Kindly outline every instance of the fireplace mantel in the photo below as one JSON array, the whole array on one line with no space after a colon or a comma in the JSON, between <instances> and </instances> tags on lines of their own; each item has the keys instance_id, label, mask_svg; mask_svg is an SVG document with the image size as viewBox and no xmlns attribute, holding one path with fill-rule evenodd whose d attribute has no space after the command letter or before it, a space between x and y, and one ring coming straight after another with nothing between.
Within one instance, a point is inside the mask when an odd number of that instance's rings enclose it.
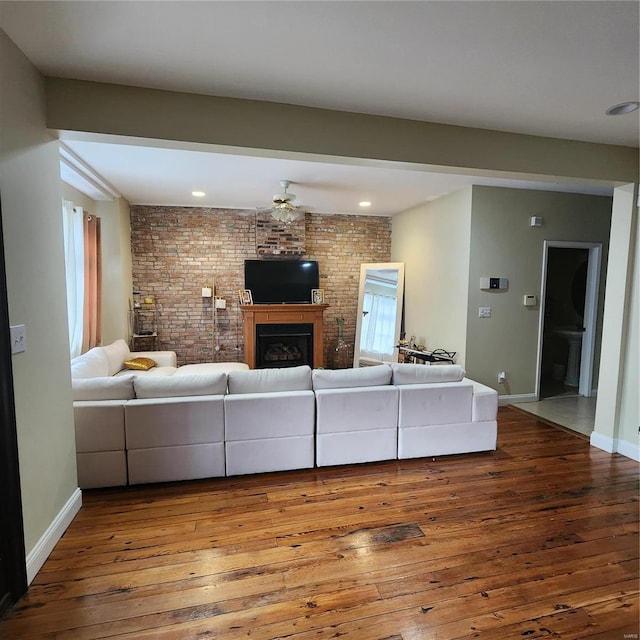
<instances>
[{"instance_id":1,"label":"fireplace mantel","mask_svg":"<svg viewBox=\"0 0 640 640\"><path fill-rule=\"evenodd\" d=\"M244 354L245 362L252 370L256 365L256 325L265 324L313 324L313 368L324 367L323 314L328 305L324 304L254 304L252 305L240 305L244 318Z\"/></svg>"}]
</instances>

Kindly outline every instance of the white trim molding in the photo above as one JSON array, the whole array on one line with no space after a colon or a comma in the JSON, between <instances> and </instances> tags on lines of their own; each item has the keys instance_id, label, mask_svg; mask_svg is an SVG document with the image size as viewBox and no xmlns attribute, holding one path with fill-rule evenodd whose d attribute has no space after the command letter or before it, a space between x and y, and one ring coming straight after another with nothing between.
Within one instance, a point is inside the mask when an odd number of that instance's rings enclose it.
<instances>
[{"instance_id":1,"label":"white trim molding","mask_svg":"<svg viewBox=\"0 0 640 640\"><path fill-rule=\"evenodd\" d=\"M116 188L112 185L95 170L69 148L64 142L60 141L59 144L61 178L64 182L77 189L93 200L104 201L109 201L120 196Z\"/></svg>"},{"instance_id":2,"label":"white trim molding","mask_svg":"<svg viewBox=\"0 0 640 640\"><path fill-rule=\"evenodd\" d=\"M527 394L501 395L499 395L498 401L498 406L505 406L510 404L519 403L535 402L538 401L538 396L534 393Z\"/></svg>"},{"instance_id":3,"label":"white trim molding","mask_svg":"<svg viewBox=\"0 0 640 640\"><path fill-rule=\"evenodd\" d=\"M591 445L604 451L610 453L618 453L634 460L640 462L640 444L634 444L630 442L616 438L611 438L595 431L591 433L590 442Z\"/></svg>"},{"instance_id":4,"label":"white trim molding","mask_svg":"<svg viewBox=\"0 0 640 640\"><path fill-rule=\"evenodd\" d=\"M622 455L626 457L630 458L636 461L640 462L640 444L634 444L625 440L617 439L617 452Z\"/></svg>"},{"instance_id":5,"label":"white trim molding","mask_svg":"<svg viewBox=\"0 0 640 640\"><path fill-rule=\"evenodd\" d=\"M81 489L77 488L52 522L38 542L27 556L26 561L27 583L31 583L47 559L51 552L66 530L82 506L82 494Z\"/></svg>"}]
</instances>

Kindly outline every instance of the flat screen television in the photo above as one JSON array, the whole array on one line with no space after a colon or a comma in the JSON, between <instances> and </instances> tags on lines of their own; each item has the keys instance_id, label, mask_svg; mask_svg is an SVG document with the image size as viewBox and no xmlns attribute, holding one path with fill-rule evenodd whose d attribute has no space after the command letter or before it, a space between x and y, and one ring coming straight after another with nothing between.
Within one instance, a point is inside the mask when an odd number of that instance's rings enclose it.
<instances>
[{"instance_id":1,"label":"flat screen television","mask_svg":"<svg viewBox=\"0 0 640 640\"><path fill-rule=\"evenodd\" d=\"M246 259L244 265L244 276L245 288L251 290L254 304L311 303L311 290L319 288L319 270L317 261L298 259L286 259L262 260Z\"/></svg>"}]
</instances>

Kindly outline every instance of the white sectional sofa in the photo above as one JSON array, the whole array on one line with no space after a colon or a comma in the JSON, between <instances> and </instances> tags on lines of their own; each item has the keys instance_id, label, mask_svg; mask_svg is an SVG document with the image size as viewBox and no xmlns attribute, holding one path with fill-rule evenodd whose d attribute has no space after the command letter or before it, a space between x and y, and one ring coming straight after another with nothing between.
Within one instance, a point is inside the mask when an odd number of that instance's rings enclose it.
<instances>
[{"instance_id":1,"label":"white sectional sofa","mask_svg":"<svg viewBox=\"0 0 640 640\"><path fill-rule=\"evenodd\" d=\"M393 459L401 459L494 450L497 442L497 391L464 377L464 369L459 365L385 364L355 369L336 371L313 371L313 385L316 396L316 464L320 466Z\"/></svg>"},{"instance_id":2,"label":"white sectional sofa","mask_svg":"<svg viewBox=\"0 0 640 640\"><path fill-rule=\"evenodd\" d=\"M228 372L228 394L224 399L225 421L225 444L227 476L314 467L315 398L312 388L312 371L308 366Z\"/></svg>"},{"instance_id":3,"label":"white sectional sofa","mask_svg":"<svg viewBox=\"0 0 640 640\"><path fill-rule=\"evenodd\" d=\"M497 442L497 391L465 378L463 368L457 365L441 365L431 366L404 364L395 364L393 368L392 383L397 387L399 394L398 425L398 458L401 459L494 450Z\"/></svg>"},{"instance_id":4,"label":"white sectional sofa","mask_svg":"<svg viewBox=\"0 0 640 640\"><path fill-rule=\"evenodd\" d=\"M251 370L243 363L210 363L175 367L175 352L130 353L124 340L105 347L98 347L72 361L75 424L79 487L88 488L247 474L345 464L493 450L497 439L497 391L464 377L464 369L456 365L387 364L347 370L312 370L308 367ZM148 371L123 370L122 363L137 354L151 358L159 364Z\"/></svg>"},{"instance_id":5,"label":"white sectional sofa","mask_svg":"<svg viewBox=\"0 0 640 640\"><path fill-rule=\"evenodd\" d=\"M227 385L226 373L221 371L198 374L183 374L180 368L172 377L143 377L134 380L135 398L125 404L125 434L127 453L128 483L134 484L182 480L221 476L225 476L224 431L224 397Z\"/></svg>"},{"instance_id":6,"label":"white sectional sofa","mask_svg":"<svg viewBox=\"0 0 640 640\"><path fill-rule=\"evenodd\" d=\"M224 396L227 386L226 371L249 368L243 363L206 363L177 367L175 351L131 352L124 340L118 340L110 345L94 348L71 361L78 481L80 488L90 488L221 476L225 476L224 443ZM125 369L123 363L135 357L144 357L153 359L159 365L146 371Z\"/></svg>"},{"instance_id":7,"label":"white sectional sofa","mask_svg":"<svg viewBox=\"0 0 640 640\"><path fill-rule=\"evenodd\" d=\"M343 370L314 370L313 375L313 384L316 400L316 466L325 466L396 459L397 452L398 389L391 385L392 369L388 364Z\"/></svg>"}]
</instances>

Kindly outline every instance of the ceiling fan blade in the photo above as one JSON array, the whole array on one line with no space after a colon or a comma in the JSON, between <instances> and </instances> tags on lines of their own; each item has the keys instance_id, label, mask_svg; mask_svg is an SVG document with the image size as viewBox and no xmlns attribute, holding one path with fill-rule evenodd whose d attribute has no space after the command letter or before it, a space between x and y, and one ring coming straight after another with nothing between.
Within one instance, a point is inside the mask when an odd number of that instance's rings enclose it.
<instances>
[{"instance_id":1,"label":"ceiling fan blade","mask_svg":"<svg viewBox=\"0 0 640 640\"><path fill-rule=\"evenodd\" d=\"M292 204L296 197L296 195L287 191L290 184L288 180L284 180L280 182L283 191L278 194L274 194L271 207L267 207L257 208L256 211L260 213L270 214L276 220L287 223L300 219L304 215L305 211L300 204Z\"/></svg>"}]
</instances>

